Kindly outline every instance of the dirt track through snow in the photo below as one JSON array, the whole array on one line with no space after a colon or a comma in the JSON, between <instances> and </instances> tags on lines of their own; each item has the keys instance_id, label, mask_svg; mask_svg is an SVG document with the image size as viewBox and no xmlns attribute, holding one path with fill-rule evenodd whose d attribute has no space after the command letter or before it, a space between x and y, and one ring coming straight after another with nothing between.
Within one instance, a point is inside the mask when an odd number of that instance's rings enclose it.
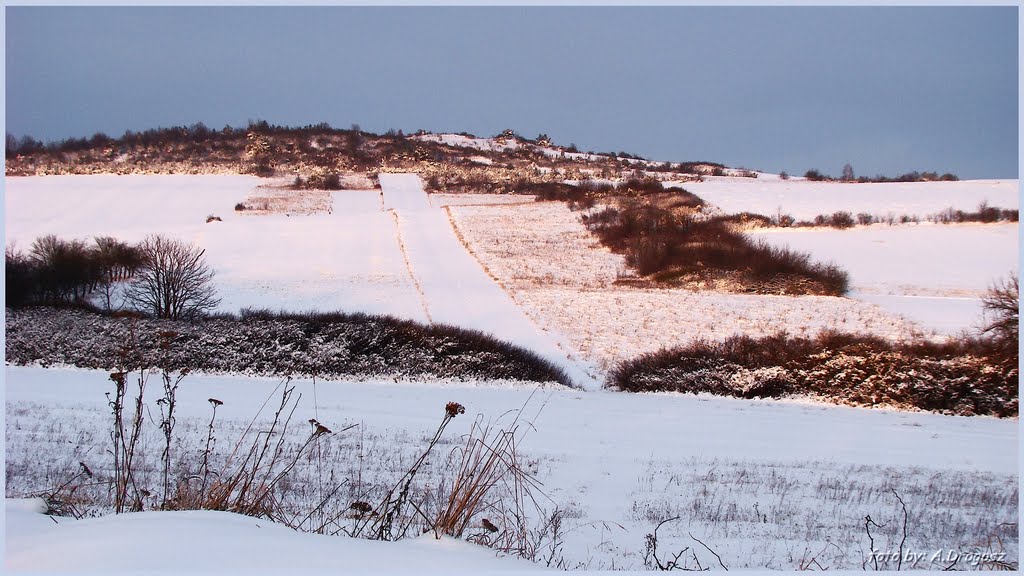
<instances>
[{"instance_id":1,"label":"dirt track through snow","mask_svg":"<svg viewBox=\"0 0 1024 576\"><path fill-rule=\"evenodd\" d=\"M432 207L417 174L380 174L385 210L392 210L396 217L400 242L416 284L421 292L427 315L433 322L451 324L482 331L530 349L564 368L576 383L587 388L598 388L599 381L561 349L553 337L533 324L502 288L489 277L481 266L459 241L443 209Z\"/></svg>"}]
</instances>

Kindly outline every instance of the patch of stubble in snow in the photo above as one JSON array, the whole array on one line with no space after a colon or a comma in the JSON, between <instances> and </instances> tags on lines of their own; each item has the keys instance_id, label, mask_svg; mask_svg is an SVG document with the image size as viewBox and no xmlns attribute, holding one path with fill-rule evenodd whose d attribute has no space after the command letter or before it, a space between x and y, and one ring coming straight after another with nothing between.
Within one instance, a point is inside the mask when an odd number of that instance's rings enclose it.
<instances>
[{"instance_id":1,"label":"patch of stubble in snow","mask_svg":"<svg viewBox=\"0 0 1024 576\"><path fill-rule=\"evenodd\" d=\"M445 193L432 193L429 197L431 205L435 207L475 205L496 205L519 204L532 204L535 200L533 195L490 194L476 193L461 193L457 194Z\"/></svg>"},{"instance_id":2,"label":"patch of stubble in snow","mask_svg":"<svg viewBox=\"0 0 1024 576\"><path fill-rule=\"evenodd\" d=\"M741 332L753 336L773 334L783 330L795 335L812 335L824 329L869 333L896 340L910 338L922 331L914 323L871 304L845 298L818 296L762 296L666 289L643 289L613 284L626 270L623 257L600 245L579 221L579 217L561 202L541 202L530 205L498 206L460 206L450 208L456 226L476 256L537 324L567 337L572 346L604 370L619 361L663 348L687 344L695 339L720 340Z\"/></svg>"},{"instance_id":3,"label":"patch of stubble in snow","mask_svg":"<svg viewBox=\"0 0 1024 576\"><path fill-rule=\"evenodd\" d=\"M503 422L519 407L531 425L517 446L525 465L544 484L538 497L547 509L557 505L564 513L565 543L562 552L571 567L642 569L643 538L661 520L677 515L683 518L660 531L666 551L695 544L686 537L690 532L720 552L727 566L795 569L807 546L815 554L830 540L843 548L830 550L829 566L859 570L864 546L863 519L867 513L889 528L877 533L879 546L894 545L897 510L890 488L898 489L912 514L910 543L915 549L957 547L963 550L982 542L996 524L1017 518L1017 424L1013 420L862 409L809 402L720 398L705 395L590 393L558 388L536 393L528 389L381 382L374 385L344 381L292 381L304 398L294 416L299 423L313 416L336 431L357 417L361 432L336 437L329 466L337 471L337 483L359 476L389 488L431 436L447 401L464 403L468 417L453 420L444 437L457 442L476 420ZM21 485L37 485L48 467L75 469L83 457L95 469L103 469L109 414L103 394L111 385L104 371L8 367L7 446ZM224 401L217 418L218 451L227 451L275 387L274 379L191 375L179 393L179 434L192 440L188 453L197 455L205 437L211 395ZM314 488L310 499L315 505L317 474L312 467L293 483L293 490L308 485ZM442 465L425 467L423 475L447 473ZM1015 531L1003 540L1009 548L1016 545ZM716 561L698 547L702 563ZM159 457L159 441L146 454ZM366 454L365 465L356 463L355 454ZM73 451L76 445L89 451L90 457ZM403 555L403 547L385 549ZM294 433L300 443L306 431Z\"/></svg>"},{"instance_id":4,"label":"patch of stubble in snow","mask_svg":"<svg viewBox=\"0 0 1024 576\"><path fill-rule=\"evenodd\" d=\"M498 338L526 348L563 368L577 385L593 388L599 384L598 379L555 339L533 323L460 242L444 209L432 207L419 178L414 174L381 174L379 178L384 196L384 206L395 214L402 248L412 275L424 301L428 317L434 322L450 324L490 333Z\"/></svg>"}]
</instances>

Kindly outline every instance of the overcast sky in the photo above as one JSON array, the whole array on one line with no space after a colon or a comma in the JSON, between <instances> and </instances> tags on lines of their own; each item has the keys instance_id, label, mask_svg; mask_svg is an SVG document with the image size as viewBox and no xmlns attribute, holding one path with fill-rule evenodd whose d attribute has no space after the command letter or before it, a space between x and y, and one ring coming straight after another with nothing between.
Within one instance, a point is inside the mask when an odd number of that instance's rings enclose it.
<instances>
[{"instance_id":1,"label":"overcast sky","mask_svg":"<svg viewBox=\"0 0 1024 576\"><path fill-rule=\"evenodd\" d=\"M963 178L1016 178L1018 174L1018 20L1016 7L813 8L681 7L508 7L130 8L6 7L6 132L49 140L203 122L210 127L243 126L252 118L290 126L324 122L344 129L355 123L372 132L425 129L491 136L508 127L529 138L545 132L557 143L595 151L624 151L657 160L705 160L769 171L801 174L811 167L837 176L848 161L858 175L895 175L913 170L951 171Z\"/></svg>"}]
</instances>

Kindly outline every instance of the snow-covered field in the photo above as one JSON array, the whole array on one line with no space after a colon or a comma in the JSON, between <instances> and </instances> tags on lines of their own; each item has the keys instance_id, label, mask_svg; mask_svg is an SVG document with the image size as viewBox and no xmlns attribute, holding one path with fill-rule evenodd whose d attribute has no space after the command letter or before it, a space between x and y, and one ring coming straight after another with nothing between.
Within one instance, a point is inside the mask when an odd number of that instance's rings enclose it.
<instances>
[{"instance_id":1,"label":"snow-covered field","mask_svg":"<svg viewBox=\"0 0 1024 576\"><path fill-rule=\"evenodd\" d=\"M688 182L676 183L718 207L726 214L748 212L771 216L787 214L799 220L813 220L816 215L829 215L838 211L847 211L854 215L862 213L885 217L891 214L898 220L900 216L917 216L923 219L951 208L972 212L984 201L988 206L1016 210L1019 206L1019 186L1017 180L971 180L947 182L871 183L816 182L802 179L784 180L762 176L756 179L725 177L706 177L703 182Z\"/></svg>"},{"instance_id":2,"label":"snow-covered field","mask_svg":"<svg viewBox=\"0 0 1024 576\"><path fill-rule=\"evenodd\" d=\"M331 442L333 482L393 483L428 440L449 402L458 401L468 410L446 430L448 453L477 417L498 422L525 405L532 425L518 446L525 466L542 482L540 501L547 512L560 510L560 546L550 550L555 566L595 569L643 569L645 537L663 520L679 516L658 531L661 560L687 546L686 567L721 567L740 567L861 569L872 564L864 516L886 526L871 530L881 554L898 551L901 514L893 489L909 509L907 550L917 568L944 568L951 553L962 552L961 569L980 554L1016 556L1018 484L1018 421L836 407L801 401L758 401L670 394L631 395L594 390L540 390L487 383L297 381L302 398L295 422L314 418L335 430L360 424ZM910 321L863 299L972 296L1016 262L1017 225L904 227L762 233L780 239L808 238L807 248L850 269L859 299L737 295L629 288L614 283L627 272L621 258L600 247L563 203L521 203L524 198L426 197L408 177L381 175L384 191L333 192L327 214L244 214L232 208L253 194L259 179L221 176L101 176L6 178L6 237L23 249L42 234L86 239L103 234L133 242L152 232L168 234L206 247L224 309L235 311L242 306L380 312L427 322L428 318L483 328L563 358L581 370L699 337L720 339L732 334L807 333L830 327L900 338L949 326ZM396 545L296 534L250 519L212 513L178 514L151 513L114 519L44 521L26 502L8 502L6 568L21 570L135 570L135 560L181 546L195 552L165 563L166 569L267 569L522 569L522 564L491 560L491 552L427 538ZM109 374L99 371L8 366L5 370L6 496L21 497L55 487L77 472L80 460L99 471L109 468ZM218 442L232 445L279 381L239 376L191 375L181 384L177 432L187 455L200 451L211 412L207 398L219 398ZM320 477L306 464L298 470L291 504L318 501ZM968 261L946 275L918 255L940 249ZM951 206L974 210L979 199L958 203L913 204L920 216ZM850 211L882 211L885 200L880 194ZM150 420L146 441L155 460L159 432ZM845 208L826 202L807 209L811 217ZM433 482L447 474L439 461L419 481ZM812 203L813 189L806 196L782 210L797 216L801 202ZM768 180L724 179L751 186L751 196ZM1017 207L994 194L983 197L993 206ZM880 556L882 567L896 567L890 556ZM714 203L714 194L685 185ZM850 196L874 186L851 185ZM967 258L973 248L992 258ZM357 554L366 563L343 564ZM300 443L308 428L293 432Z\"/></svg>"},{"instance_id":3,"label":"snow-covered field","mask_svg":"<svg viewBox=\"0 0 1024 576\"><path fill-rule=\"evenodd\" d=\"M901 518L892 488L905 500L910 516L907 550L928 554L949 549L965 552L987 546L986 537L997 532L1015 558L1017 537L998 526L1017 519L1017 421L847 408L789 401L755 401L672 394L627 395L607 392L455 385L325 382L296 381L302 400L294 418L299 423L313 417L335 431L357 422L360 428L342 434L327 465L337 483L355 476L358 465L362 482L395 481L390 475L425 445L450 400L466 405L467 415L454 419L444 435L453 440L468 432L474 417L500 422L518 408L532 424L518 445L523 460L542 483L537 497L546 510L563 510L561 557L567 567L643 569L644 537L663 519L682 517L659 531L660 549L669 552L693 545L702 564L718 566L713 556L689 539L690 533L716 551L728 567L794 568L826 548L818 562L834 568L860 569L868 544L862 523L866 514L889 527L873 532L878 551L896 550L895 519ZM8 367L6 416L8 497L51 487L74 473L83 460L97 473L109 467L106 430L109 409L104 393L112 387L104 371ZM229 447L279 383L274 379L221 376L188 376L179 390L178 432L186 446L201 449L210 412L209 396L224 401L217 414L217 442ZM58 540L53 549L71 549L92 526L61 518L68 530L22 536L21 516L8 520L7 567L51 567L58 559L36 560L46 542ZM266 541L225 543L227 549L257 553ZM161 534L166 527L137 525L142 534ZM446 474L428 465L423 481ZM233 520L241 531L252 529L252 520ZM406 547L381 551L381 555L406 555ZM316 499L317 474L310 472L311 496ZM310 548L319 546L323 537L311 536ZM150 439L152 453L159 454L158 440ZM77 554L103 562L79 548ZM937 567L926 559L918 567ZM352 452L357 439L363 451Z\"/></svg>"},{"instance_id":4,"label":"snow-covered field","mask_svg":"<svg viewBox=\"0 0 1024 576\"><path fill-rule=\"evenodd\" d=\"M848 298L816 296L760 296L665 289L646 289L613 284L628 272L622 257L604 249L579 221L579 215L557 201L530 204L502 206L455 206L450 209L454 222L473 253L539 325L565 336L588 359L606 370L619 361L658 349L685 344L697 338L723 339L737 333L768 336L782 330L799 335L810 335L828 327L869 333L900 340L931 329L930 325L919 325L875 305Z\"/></svg>"},{"instance_id":5,"label":"snow-covered field","mask_svg":"<svg viewBox=\"0 0 1024 576\"><path fill-rule=\"evenodd\" d=\"M1018 224L968 224L950 225L929 223L917 225L888 226L879 224L845 230L825 229L777 229L749 232L752 237L811 254L816 259L841 263L851 276L851 296L899 313L931 329L950 334L980 327L983 313L981 297L997 281L1017 274L1019 254Z\"/></svg>"},{"instance_id":6,"label":"snow-covered field","mask_svg":"<svg viewBox=\"0 0 1024 576\"><path fill-rule=\"evenodd\" d=\"M397 241L397 232L392 217L381 209L381 192L362 190L334 192L332 212L301 215L284 213L256 214L234 211L234 206L255 192L260 179L247 176L58 176L6 179L6 241L25 251L35 238L48 234L91 241L94 236L108 235L133 243L155 232L194 243L205 249L207 260L216 273L215 286L222 300L220 309L233 313L244 307L293 310L340 310L390 314L419 321L427 321ZM219 216L223 221L206 222L208 215Z\"/></svg>"},{"instance_id":7,"label":"snow-covered field","mask_svg":"<svg viewBox=\"0 0 1024 576\"><path fill-rule=\"evenodd\" d=\"M451 324L484 331L534 351L565 369L575 383L590 388L599 387L600 380L592 370L588 372L559 345L557 341L534 325L501 288L485 272L478 262L462 247L443 209L432 207L419 178L409 174L381 174L380 179L386 208L394 212L403 252L408 259L410 272L420 292L428 318L433 322Z\"/></svg>"}]
</instances>

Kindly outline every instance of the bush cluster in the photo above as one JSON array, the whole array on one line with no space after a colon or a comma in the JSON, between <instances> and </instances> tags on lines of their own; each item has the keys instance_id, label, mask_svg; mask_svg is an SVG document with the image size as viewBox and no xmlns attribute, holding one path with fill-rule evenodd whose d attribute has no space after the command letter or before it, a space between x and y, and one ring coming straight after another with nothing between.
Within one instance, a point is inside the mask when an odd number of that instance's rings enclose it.
<instances>
[{"instance_id":1,"label":"bush cluster","mask_svg":"<svg viewBox=\"0 0 1024 576\"><path fill-rule=\"evenodd\" d=\"M143 253L135 246L129 245L110 237L97 237L92 245L80 240L64 240L48 234L35 240L27 254L8 246L5 255L6 306L21 306L37 304L58 305L82 303L87 295L102 286L131 277L144 263Z\"/></svg>"},{"instance_id":2,"label":"bush cluster","mask_svg":"<svg viewBox=\"0 0 1024 576\"><path fill-rule=\"evenodd\" d=\"M625 256L627 265L658 282L677 281L684 278L727 279L739 284L746 291L758 293L773 293L842 295L848 290L848 275L834 265L811 262L809 255L752 241L730 225L734 220L730 217L705 219L693 214L661 208L649 203L629 203L623 209L609 208L597 213L583 216L583 223L610 249Z\"/></svg>"},{"instance_id":3,"label":"bush cluster","mask_svg":"<svg viewBox=\"0 0 1024 576\"><path fill-rule=\"evenodd\" d=\"M902 174L895 177L890 177L879 175L872 177L861 176L856 178L852 178L852 169L848 173L844 167L844 177L840 180L844 181L862 183L895 183L918 182L941 181L958 181L959 179L956 175L948 172L940 175L936 172L927 171L923 172L914 171ZM816 169L811 169L805 172L804 177L809 180L814 181L837 181L837 179ZM788 179L788 174L787 177L782 179Z\"/></svg>"},{"instance_id":4,"label":"bush cluster","mask_svg":"<svg viewBox=\"0 0 1024 576\"><path fill-rule=\"evenodd\" d=\"M1015 209L1005 209L989 206L986 202L982 202L975 212L969 212L948 208L942 212L929 217L930 221L938 223L983 223L1006 222L1019 222L1019 210Z\"/></svg>"},{"instance_id":5,"label":"bush cluster","mask_svg":"<svg viewBox=\"0 0 1024 576\"><path fill-rule=\"evenodd\" d=\"M330 190L342 190L342 184L340 174L334 172L328 173L315 173L310 175L305 179L298 175L293 182L293 189Z\"/></svg>"},{"instance_id":6,"label":"bush cluster","mask_svg":"<svg viewBox=\"0 0 1024 576\"><path fill-rule=\"evenodd\" d=\"M966 338L946 344L892 344L874 337L828 331L812 339L779 334L762 338L735 336L722 342L699 341L683 347L657 352L621 363L610 372L607 387L634 392L658 391L699 392L744 398L808 396L849 405L909 408L953 414L1010 417L1018 415L1018 378L1017 353L991 340Z\"/></svg>"},{"instance_id":7,"label":"bush cluster","mask_svg":"<svg viewBox=\"0 0 1024 576\"><path fill-rule=\"evenodd\" d=\"M114 369L121 360L120 351L126 342L136 341L142 365L164 365L167 369L275 376L299 376L375 378L380 377L495 379L572 384L563 370L532 352L477 331L444 325L424 325L391 317L360 314L326 313L289 314L247 310L238 315L223 315L186 321L157 320L102 314L81 310L34 307L22 309L7 308L6 361L16 364L66 364L86 368ZM171 334L168 346L161 339Z\"/></svg>"},{"instance_id":8,"label":"bush cluster","mask_svg":"<svg viewBox=\"0 0 1024 576\"><path fill-rule=\"evenodd\" d=\"M670 195L674 207L700 208L706 204L702 199L680 187L666 187L658 180L651 178L630 178L616 185L609 182L598 182L588 179L580 181L576 186L560 182L518 182L513 188L514 193L535 195L535 201L566 201L572 210L593 208L599 200L611 198L647 198L657 195Z\"/></svg>"}]
</instances>

